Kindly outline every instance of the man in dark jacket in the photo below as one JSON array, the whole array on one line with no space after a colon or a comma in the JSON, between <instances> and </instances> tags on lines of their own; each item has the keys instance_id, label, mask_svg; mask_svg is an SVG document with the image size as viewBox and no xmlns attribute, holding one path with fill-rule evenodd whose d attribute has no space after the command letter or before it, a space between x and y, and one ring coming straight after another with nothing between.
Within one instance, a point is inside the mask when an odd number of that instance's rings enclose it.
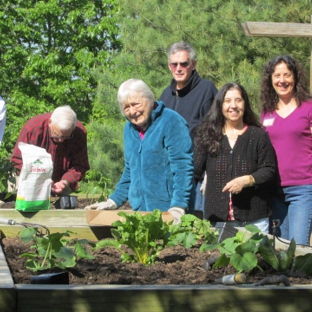
<instances>
[{"instance_id":1,"label":"man in dark jacket","mask_svg":"<svg viewBox=\"0 0 312 312\"><path fill-rule=\"evenodd\" d=\"M164 90L160 98L160 100L164 102L167 107L176 111L185 118L189 125L190 131L199 124L210 108L217 91L216 87L211 81L201 78L196 69L196 52L190 45L184 42L177 42L170 46L168 53L168 67L172 74L173 78L170 85Z\"/></svg>"},{"instance_id":2,"label":"man in dark jacket","mask_svg":"<svg viewBox=\"0 0 312 312\"><path fill-rule=\"evenodd\" d=\"M168 51L168 67L172 74L173 78L170 85L164 90L160 98L160 100L164 102L166 106L178 112L188 123L191 132L199 124L210 108L216 94L217 90L215 86L211 81L201 78L196 69L197 62L196 59L196 52L192 46L182 41L172 44ZM197 184L195 209L200 210L204 212L204 198L201 193L200 189L202 182L201 181Z\"/></svg>"}]
</instances>

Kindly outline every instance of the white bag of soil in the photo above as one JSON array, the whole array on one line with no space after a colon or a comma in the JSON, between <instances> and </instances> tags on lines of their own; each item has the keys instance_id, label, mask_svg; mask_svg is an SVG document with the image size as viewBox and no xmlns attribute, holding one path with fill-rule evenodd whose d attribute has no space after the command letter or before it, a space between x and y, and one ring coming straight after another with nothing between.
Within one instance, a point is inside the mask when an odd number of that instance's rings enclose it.
<instances>
[{"instance_id":1,"label":"white bag of soil","mask_svg":"<svg viewBox=\"0 0 312 312\"><path fill-rule=\"evenodd\" d=\"M35 212L41 210L46 210L50 208L51 184L52 180L53 164L50 154L43 148L30 144L19 142L18 146L21 151L23 164L20 174L16 202L15 206L16 210L28 212Z\"/></svg>"}]
</instances>

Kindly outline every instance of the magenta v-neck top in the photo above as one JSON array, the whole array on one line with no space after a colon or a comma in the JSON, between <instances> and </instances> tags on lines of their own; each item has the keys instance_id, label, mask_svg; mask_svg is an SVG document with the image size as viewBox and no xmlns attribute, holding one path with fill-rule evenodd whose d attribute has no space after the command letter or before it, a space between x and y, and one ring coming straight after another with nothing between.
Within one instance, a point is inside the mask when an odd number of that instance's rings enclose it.
<instances>
[{"instance_id":1,"label":"magenta v-neck top","mask_svg":"<svg viewBox=\"0 0 312 312\"><path fill-rule=\"evenodd\" d=\"M272 113L261 114L261 121L263 125L268 133L277 156L279 174L281 181L281 186L292 186L312 184L312 137L311 133L312 121L312 101L307 102L303 102L301 106L296 108L292 113L285 118L283 118L276 113L276 110Z\"/></svg>"}]
</instances>

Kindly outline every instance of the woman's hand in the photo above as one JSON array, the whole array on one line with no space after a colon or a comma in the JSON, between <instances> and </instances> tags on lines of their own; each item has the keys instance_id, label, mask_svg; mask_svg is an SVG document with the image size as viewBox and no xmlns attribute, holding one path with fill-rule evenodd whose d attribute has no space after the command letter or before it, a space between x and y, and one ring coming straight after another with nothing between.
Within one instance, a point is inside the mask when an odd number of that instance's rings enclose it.
<instances>
[{"instance_id":1,"label":"woman's hand","mask_svg":"<svg viewBox=\"0 0 312 312\"><path fill-rule=\"evenodd\" d=\"M232 194L237 194L241 192L244 187L251 186L251 177L250 175L246 175L234 179L228 182L222 190L222 192L230 191Z\"/></svg>"}]
</instances>

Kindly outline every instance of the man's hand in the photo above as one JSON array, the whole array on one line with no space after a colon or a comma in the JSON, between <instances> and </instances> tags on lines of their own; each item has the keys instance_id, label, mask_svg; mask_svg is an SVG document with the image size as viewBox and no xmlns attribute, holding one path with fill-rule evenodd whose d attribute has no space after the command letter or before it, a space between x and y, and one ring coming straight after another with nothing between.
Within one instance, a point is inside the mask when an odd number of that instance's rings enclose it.
<instances>
[{"instance_id":1,"label":"man's hand","mask_svg":"<svg viewBox=\"0 0 312 312\"><path fill-rule=\"evenodd\" d=\"M118 208L116 204L113 200L109 199L107 201L103 202L96 203L85 207L85 209L90 210L114 210Z\"/></svg>"},{"instance_id":2,"label":"man's hand","mask_svg":"<svg viewBox=\"0 0 312 312\"><path fill-rule=\"evenodd\" d=\"M174 219L173 224L179 224L181 222L181 218L185 213L185 209L184 209L177 207L173 207L169 209L168 212L172 215Z\"/></svg>"},{"instance_id":3,"label":"man's hand","mask_svg":"<svg viewBox=\"0 0 312 312\"><path fill-rule=\"evenodd\" d=\"M62 180L58 182L52 182L51 191L56 194L62 194L64 190L68 187L69 183L67 180Z\"/></svg>"}]
</instances>

